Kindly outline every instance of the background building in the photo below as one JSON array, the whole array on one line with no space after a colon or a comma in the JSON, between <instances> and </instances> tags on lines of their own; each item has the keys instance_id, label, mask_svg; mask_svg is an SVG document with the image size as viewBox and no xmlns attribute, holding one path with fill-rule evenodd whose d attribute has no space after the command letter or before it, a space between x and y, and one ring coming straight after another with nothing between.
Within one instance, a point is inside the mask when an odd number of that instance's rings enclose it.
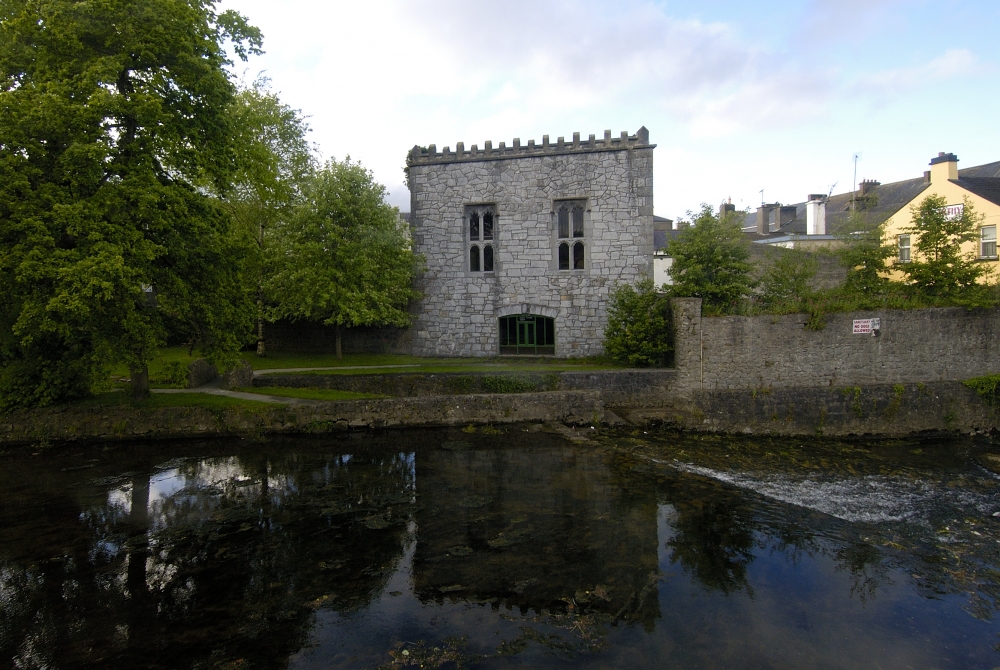
<instances>
[{"instance_id":1,"label":"background building","mask_svg":"<svg viewBox=\"0 0 1000 670\"><path fill-rule=\"evenodd\" d=\"M917 207L929 196L944 196L949 213L960 214L966 200L970 202L976 213L982 216L978 241L968 243L963 251L974 253L976 257L996 268L998 264L997 245L997 229L1000 222L1000 162L963 170L958 170L958 159L955 154L942 152L930 161L930 170L925 173L917 193L886 221L885 234L886 241L897 247L896 263L905 263L911 261L911 246L916 240L906 229L912 226L912 208Z\"/></svg>"}]
</instances>

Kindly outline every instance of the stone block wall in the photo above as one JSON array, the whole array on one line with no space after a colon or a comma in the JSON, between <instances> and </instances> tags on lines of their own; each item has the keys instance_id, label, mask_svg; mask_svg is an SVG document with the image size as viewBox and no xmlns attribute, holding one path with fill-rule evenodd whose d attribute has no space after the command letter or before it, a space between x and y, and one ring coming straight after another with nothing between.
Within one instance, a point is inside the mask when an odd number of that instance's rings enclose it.
<instances>
[{"instance_id":1,"label":"stone block wall","mask_svg":"<svg viewBox=\"0 0 1000 670\"><path fill-rule=\"evenodd\" d=\"M267 351L274 352L319 353L335 353L336 334L335 327L316 322L302 321L281 321L265 324L265 339ZM344 353L410 354L412 332L410 328L384 327L366 327L346 328L342 329L342 348Z\"/></svg>"},{"instance_id":2,"label":"stone block wall","mask_svg":"<svg viewBox=\"0 0 1000 670\"><path fill-rule=\"evenodd\" d=\"M704 391L796 387L845 387L955 381L1000 372L1000 309L970 312L962 308L940 308L909 310L879 310L825 315L825 325L820 331L805 328L809 315L701 317L701 299L687 298L674 300L676 336L675 358L678 374L676 388L680 391ZM853 334L853 320L879 318L881 327L877 337Z\"/></svg>"},{"instance_id":3,"label":"stone block wall","mask_svg":"<svg viewBox=\"0 0 1000 670\"><path fill-rule=\"evenodd\" d=\"M440 356L491 356L499 354L498 317L521 313L555 318L555 355L562 357L601 354L608 291L618 282L633 283L652 274L653 228L653 147L644 128L634 135L582 141L575 134L572 142L544 143L492 148L466 150L460 143L456 151L414 148L407 160L414 247L426 260L426 272L417 284L424 297L416 309L413 339L413 354ZM585 200L585 269L558 270L556 208L560 200ZM470 272L466 206L492 204L496 210L494 272Z\"/></svg>"}]
</instances>

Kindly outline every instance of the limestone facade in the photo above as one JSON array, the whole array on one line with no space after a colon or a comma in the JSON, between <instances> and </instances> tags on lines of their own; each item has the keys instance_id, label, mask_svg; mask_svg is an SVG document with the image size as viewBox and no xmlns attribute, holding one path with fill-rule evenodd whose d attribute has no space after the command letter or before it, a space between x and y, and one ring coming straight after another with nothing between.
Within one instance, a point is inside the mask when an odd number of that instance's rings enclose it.
<instances>
[{"instance_id":1,"label":"limestone facade","mask_svg":"<svg viewBox=\"0 0 1000 670\"><path fill-rule=\"evenodd\" d=\"M602 354L608 292L619 282L631 284L652 276L653 242L653 148L644 127L635 134L582 140L576 132L572 140L522 145L516 138L511 147L486 142L485 148L456 146L456 150L414 147L407 159L414 250L425 258L426 270L418 281L423 298L417 305L413 331L413 353L431 356L493 356L501 353L501 318L527 314L554 319L554 348L541 351L561 358ZM559 210L565 207L567 212L561 230Z\"/></svg>"}]
</instances>

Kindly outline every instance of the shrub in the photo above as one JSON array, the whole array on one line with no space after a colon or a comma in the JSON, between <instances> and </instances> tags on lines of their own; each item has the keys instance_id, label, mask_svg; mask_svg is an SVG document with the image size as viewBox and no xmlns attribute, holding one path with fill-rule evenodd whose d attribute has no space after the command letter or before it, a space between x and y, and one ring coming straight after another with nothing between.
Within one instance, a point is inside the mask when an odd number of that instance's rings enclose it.
<instances>
[{"instance_id":1,"label":"shrub","mask_svg":"<svg viewBox=\"0 0 1000 670\"><path fill-rule=\"evenodd\" d=\"M761 291L759 299L763 309L779 309L783 306L796 310L801 309L803 303L813 292L809 282L816 276L818 264L814 256L798 250L774 249L769 252L770 262L762 276L760 284Z\"/></svg>"},{"instance_id":2,"label":"shrub","mask_svg":"<svg viewBox=\"0 0 1000 670\"><path fill-rule=\"evenodd\" d=\"M625 284L617 286L611 293L608 311L608 322L605 332L604 347L608 356L617 364L644 367L663 367L669 364L673 341L673 328L669 300L666 295L657 293L651 280L640 281L634 288Z\"/></svg>"},{"instance_id":3,"label":"shrub","mask_svg":"<svg viewBox=\"0 0 1000 670\"><path fill-rule=\"evenodd\" d=\"M1000 375L989 375L973 378L963 381L964 385L975 390L980 397L988 404L994 406L1000 405Z\"/></svg>"},{"instance_id":4,"label":"shrub","mask_svg":"<svg viewBox=\"0 0 1000 670\"><path fill-rule=\"evenodd\" d=\"M483 387L492 393L502 394L507 393L523 393L536 390L537 384L528 379L515 376L485 376L480 379Z\"/></svg>"}]
</instances>

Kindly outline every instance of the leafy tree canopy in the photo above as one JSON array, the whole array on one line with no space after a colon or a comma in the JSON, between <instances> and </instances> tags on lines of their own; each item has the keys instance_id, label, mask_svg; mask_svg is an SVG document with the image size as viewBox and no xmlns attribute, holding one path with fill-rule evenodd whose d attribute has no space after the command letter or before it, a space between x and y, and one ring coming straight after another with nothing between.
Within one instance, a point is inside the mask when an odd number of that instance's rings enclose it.
<instances>
[{"instance_id":1,"label":"leafy tree canopy","mask_svg":"<svg viewBox=\"0 0 1000 670\"><path fill-rule=\"evenodd\" d=\"M604 347L608 356L617 364L643 367L654 366L660 367L668 365L673 339L673 328L669 300L667 296L656 291L652 280L646 279L641 281L634 287L622 284L614 288L610 296L608 308L608 321L605 331Z\"/></svg>"},{"instance_id":2,"label":"leafy tree canopy","mask_svg":"<svg viewBox=\"0 0 1000 670\"><path fill-rule=\"evenodd\" d=\"M340 352L340 327L383 325L408 326L411 320L405 308L417 295L411 284L418 262L410 247L408 232L400 223L397 210L385 203L386 188L374 181L372 173L348 158L344 162L329 161L313 178L306 189L304 201L287 223L278 223L273 255L274 271L267 281L265 289L275 305L268 311L271 319L313 320L337 327L338 356Z\"/></svg>"},{"instance_id":3,"label":"leafy tree canopy","mask_svg":"<svg viewBox=\"0 0 1000 670\"><path fill-rule=\"evenodd\" d=\"M759 300L763 309L801 308L804 301L814 293L810 283L817 273L818 263L814 255L800 250L778 248L769 250L769 263L761 276Z\"/></svg>"},{"instance_id":4,"label":"leafy tree canopy","mask_svg":"<svg viewBox=\"0 0 1000 670\"><path fill-rule=\"evenodd\" d=\"M962 246L978 240L982 216L976 213L970 200L966 197L961 215L949 217L946 212L947 201L941 196L929 196L918 205L911 207L912 225L904 230L915 237L915 242L911 245L915 252L910 262L899 266L917 291L929 297L974 305L990 300L980 281L989 271L985 265L977 262L977 252L975 248L963 251Z\"/></svg>"},{"instance_id":5,"label":"leafy tree canopy","mask_svg":"<svg viewBox=\"0 0 1000 670\"><path fill-rule=\"evenodd\" d=\"M855 210L836 234L842 245L836 249L836 253L842 265L848 270L842 288L845 293L855 295L860 300L876 298L883 295L889 288L886 262L896 253L896 248L884 242L884 222L878 224L871 222L861 210Z\"/></svg>"},{"instance_id":6,"label":"leafy tree canopy","mask_svg":"<svg viewBox=\"0 0 1000 670\"><path fill-rule=\"evenodd\" d=\"M0 281L5 289L0 297L0 405L41 404L84 394L111 362L127 362L141 393L146 367L168 319L176 320L220 364L234 358L246 313L239 271L242 252L229 233L228 218L206 194L206 188L225 189L234 163L231 119L227 111L234 89L225 70L227 41L241 58L259 50L260 34L235 12L215 13L213 2L202 0L105 0L81 3L72 0L0 0Z\"/></svg>"},{"instance_id":7,"label":"leafy tree canopy","mask_svg":"<svg viewBox=\"0 0 1000 670\"><path fill-rule=\"evenodd\" d=\"M749 294L754 287L748 242L741 230L742 215L729 213L718 216L709 205L705 204L690 225L668 243L667 252L674 260L669 272L674 284L669 288L673 295L685 297L702 297L703 307L710 312L722 312L734 310L740 300Z\"/></svg>"},{"instance_id":8,"label":"leafy tree canopy","mask_svg":"<svg viewBox=\"0 0 1000 670\"><path fill-rule=\"evenodd\" d=\"M257 354L265 356L265 307L267 300L264 290L266 279L275 269L269 262L269 246L274 243L276 223L288 218L303 199L303 191L316 166L312 147L306 138L310 128L301 112L286 105L270 90L266 79L259 79L250 87L239 91L232 103L231 108L235 136L236 170L229 188L222 196L227 210L232 216L238 234L243 236L248 247L254 250L248 269L248 277L257 307Z\"/></svg>"}]
</instances>

